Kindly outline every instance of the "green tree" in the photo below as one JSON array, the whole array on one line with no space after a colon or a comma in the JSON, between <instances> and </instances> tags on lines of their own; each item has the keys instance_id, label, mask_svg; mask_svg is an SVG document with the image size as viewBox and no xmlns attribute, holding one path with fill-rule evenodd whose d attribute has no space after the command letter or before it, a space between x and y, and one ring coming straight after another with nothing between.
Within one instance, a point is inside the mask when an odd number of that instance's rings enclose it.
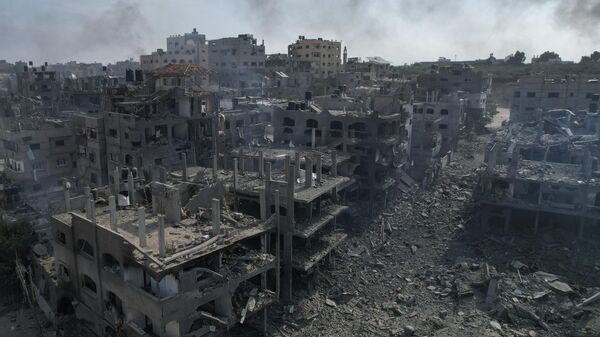
<instances>
[{"instance_id":1,"label":"green tree","mask_svg":"<svg viewBox=\"0 0 600 337\"><path fill-rule=\"evenodd\" d=\"M34 234L31 225L28 223L19 221L10 223L4 219L0 219L0 275L14 275L15 267L15 254L17 254L21 257L27 255L29 248L34 241Z\"/></svg>"},{"instance_id":2,"label":"green tree","mask_svg":"<svg viewBox=\"0 0 600 337\"><path fill-rule=\"evenodd\" d=\"M599 62L600 60L600 53L599 51L595 51L589 56L582 56L580 63L584 63Z\"/></svg>"},{"instance_id":3,"label":"green tree","mask_svg":"<svg viewBox=\"0 0 600 337\"><path fill-rule=\"evenodd\" d=\"M514 65L523 64L526 58L525 53L517 50L514 54L509 56L506 63Z\"/></svg>"},{"instance_id":4,"label":"green tree","mask_svg":"<svg viewBox=\"0 0 600 337\"><path fill-rule=\"evenodd\" d=\"M560 58L560 56L556 53L552 51L545 51L545 52L541 54L538 58L538 61L541 62L547 62L551 60Z\"/></svg>"}]
</instances>

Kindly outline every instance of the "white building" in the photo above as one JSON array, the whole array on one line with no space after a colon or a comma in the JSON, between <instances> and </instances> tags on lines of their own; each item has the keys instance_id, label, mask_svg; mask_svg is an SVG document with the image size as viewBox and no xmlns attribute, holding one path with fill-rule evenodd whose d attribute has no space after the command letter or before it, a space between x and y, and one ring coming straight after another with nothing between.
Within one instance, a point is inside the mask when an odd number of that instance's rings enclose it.
<instances>
[{"instance_id":1,"label":"white building","mask_svg":"<svg viewBox=\"0 0 600 337\"><path fill-rule=\"evenodd\" d=\"M208 68L208 47L205 35L201 33L200 35L194 27L193 32L182 35L172 35L167 38L167 50L158 49L150 54L140 56L141 69L145 71L152 70L170 64L192 64Z\"/></svg>"}]
</instances>

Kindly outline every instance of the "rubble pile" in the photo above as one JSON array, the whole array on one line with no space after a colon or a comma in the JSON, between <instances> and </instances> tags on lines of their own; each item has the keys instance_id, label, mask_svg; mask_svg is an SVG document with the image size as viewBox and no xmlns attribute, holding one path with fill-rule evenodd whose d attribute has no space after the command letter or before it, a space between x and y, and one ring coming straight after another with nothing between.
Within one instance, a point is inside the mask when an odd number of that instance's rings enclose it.
<instances>
[{"instance_id":1,"label":"rubble pile","mask_svg":"<svg viewBox=\"0 0 600 337\"><path fill-rule=\"evenodd\" d=\"M270 333L276 336L594 336L600 335L600 264L598 258L600 250L565 240L558 243L561 233L545 233L536 238L520 238L480 232L477 209L472 197L478 163L470 153L484 146L486 138L482 137L461 148L438 182L430 189L402 195L381 208L377 217L354 217L348 240L340 246L339 253L327 268L316 271L313 279L309 280L305 291L297 291L295 304L275 308L271 314Z\"/></svg>"}]
</instances>

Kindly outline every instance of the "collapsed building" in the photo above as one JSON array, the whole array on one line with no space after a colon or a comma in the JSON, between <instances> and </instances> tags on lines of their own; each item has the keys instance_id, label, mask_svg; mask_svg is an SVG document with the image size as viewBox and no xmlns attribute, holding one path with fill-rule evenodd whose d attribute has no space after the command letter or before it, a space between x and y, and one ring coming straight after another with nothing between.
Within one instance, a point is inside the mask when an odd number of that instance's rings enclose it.
<instances>
[{"instance_id":1,"label":"collapsed building","mask_svg":"<svg viewBox=\"0 0 600 337\"><path fill-rule=\"evenodd\" d=\"M118 178L113 174L117 168L136 167L149 177L156 174L155 167L160 166L170 167L180 162L182 154L186 152L192 163L209 163L210 154L206 149L212 149L217 129L215 94L203 87L203 78L209 71L194 65L182 64L171 64L151 72L146 84L141 87L125 87L110 89L107 99L107 110L104 114L104 129L107 151L107 169L109 173L109 182L113 183Z\"/></svg>"},{"instance_id":2,"label":"collapsed building","mask_svg":"<svg viewBox=\"0 0 600 337\"><path fill-rule=\"evenodd\" d=\"M354 167L348 174L358 182L352 187L358 195L366 196L372 206L376 196L385 196L393 187L408 188L414 183L403 170L408 170L410 150L409 144L412 118L412 105L393 95L375 95L366 100L355 99L339 94L312 98L311 94L307 93L305 102L288 102L287 106L277 107L273 114L274 144L291 147L308 148L326 147L353 156Z\"/></svg>"},{"instance_id":3,"label":"collapsed building","mask_svg":"<svg viewBox=\"0 0 600 337\"><path fill-rule=\"evenodd\" d=\"M84 188L84 197L72 197L67 188L64 195L67 212L51 217L52 254L36 260L34 269L39 272L31 280L36 295L53 322L61 322L71 313L96 335L109 335L124 332L129 336L200 336L225 332L236 324L261 324L250 319L257 315L266 319L268 306L280 299L291 301L293 290L302 286L301 277L309 278L318 267L346 237L337 222L349 208L340 203L344 190L353 180L337 174L337 154L333 151L327 159L319 152L275 152L265 155L262 151L258 158L252 153L239 153L232 159L233 169L218 168L216 160L210 168L188 166L186 157L181 161L179 170L168 172L163 169L157 181L145 181L130 174L127 179L99 188Z\"/></svg>"},{"instance_id":4,"label":"collapsed building","mask_svg":"<svg viewBox=\"0 0 600 337\"><path fill-rule=\"evenodd\" d=\"M525 122L517 122L522 116L521 112L515 111L516 117L511 116L511 123L495 135L485 153L485 166L481 168L477 192L482 212L482 225L487 228L491 226L499 226L505 230L514 229L529 233L537 233L547 227L560 228L566 232L577 233L580 240L596 240L598 236L597 228L598 218L596 210L600 202L598 175L600 152L600 122L597 111L583 110L575 112L559 108L553 109L539 108L538 114L529 114ZM589 98L597 100L598 95L594 94Z\"/></svg>"}]
</instances>

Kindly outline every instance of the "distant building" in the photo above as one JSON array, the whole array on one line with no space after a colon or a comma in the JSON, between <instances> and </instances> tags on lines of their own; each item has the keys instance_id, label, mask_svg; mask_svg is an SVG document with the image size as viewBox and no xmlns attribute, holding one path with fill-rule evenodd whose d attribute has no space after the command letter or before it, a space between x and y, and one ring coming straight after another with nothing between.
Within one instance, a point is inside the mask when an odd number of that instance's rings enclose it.
<instances>
[{"instance_id":1,"label":"distant building","mask_svg":"<svg viewBox=\"0 0 600 337\"><path fill-rule=\"evenodd\" d=\"M140 58L141 69L145 71L153 70L164 66L168 64L192 64L206 68L208 68L208 47L205 35L197 32L195 27L192 32L181 35L172 35L167 38L167 50L160 49L147 55L141 55Z\"/></svg>"},{"instance_id":2,"label":"distant building","mask_svg":"<svg viewBox=\"0 0 600 337\"><path fill-rule=\"evenodd\" d=\"M336 74L340 72L342 63L341 56L341 41L325 40L321 38L313 39L307 39L303 36L299 36L298 40L294 43L288 46L288 53L292 61L309 61L311 68L310 72L313 77L319 79L334 78Z\"/></svg>"},{"instance_id":3,"label":"distant building","mask_svg":"<svg viewBox=\"0 0 600 337\"><path fill-rule=\"evenodd\" d=\"M266 59L264 42L258 45L256 40L252 34L241 34L236 37L228 37L209 41L209 69L215 71L214 80L222 87L242 90L247 94L260 94L265 72L264 73Z\"/></svg>"},{"instance_id":4,"label":"distant building","mask_svg":"<svg viewBox=\"0 0 600 337\"><path fill-rule=\"evenodd\" d=\"M510 120L514 122L522 122L536 120L539 118L539 114L552 109L567 109L575 112L581 110L590 110L595 111L598 106L598 102L594 100L594 95L600 93L600 79L588 76L566 76L558 78L539 76L527 76L519 79L517 86L514 90L511 105Z\"/></svg>"}]
</instances>

